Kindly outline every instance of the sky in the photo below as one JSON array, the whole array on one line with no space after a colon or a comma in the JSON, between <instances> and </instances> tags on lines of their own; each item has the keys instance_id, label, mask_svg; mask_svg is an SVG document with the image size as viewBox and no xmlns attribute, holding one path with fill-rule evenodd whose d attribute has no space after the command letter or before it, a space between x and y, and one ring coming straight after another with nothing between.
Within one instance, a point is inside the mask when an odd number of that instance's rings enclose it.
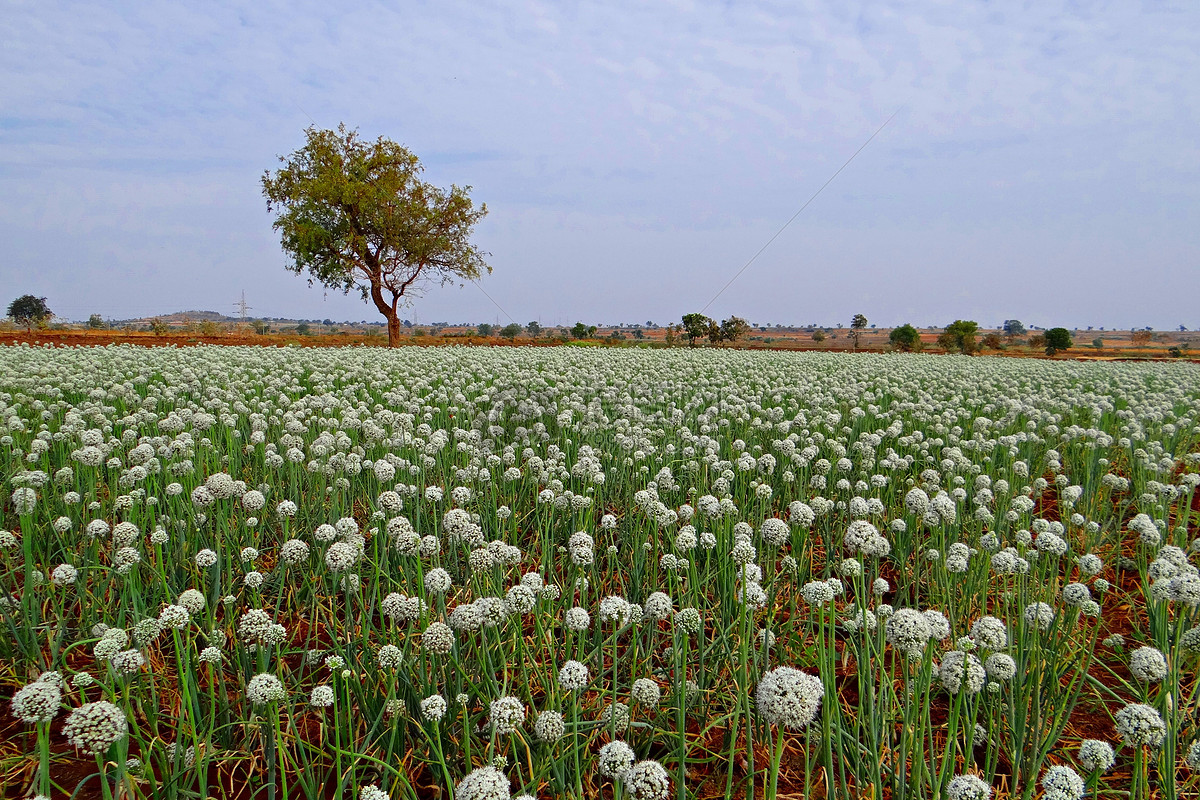
<instances>
[{"instance_id":1,"label":"sky","mask_svg":"<svg viewBox=\"0 0 1200 800\"><path fill-rule=\"evenodd\" d=\"M433 288L403 313L417 322L666 323L699 309L719 319L734 313L758 324L838 324L861 312L875 325L943 325L962 317L989 326L1014 318L1037 326L1200 327L1200 4L1193 2L980 2L976 0L708 2L246 2L0 0L0 295L44 294L52 310L68 319L129 318L194 309L232 313L243 292L252 316L382 320L361 298L313 287L289 271L262 194L261 177L304 143L304 128L346 126L405 145L421 159L428 182L465 185L489 210L473 236L494 270L476 286ZM723 288L836 172L836 177L722 293Z\"/></svg>"}]
</instances>

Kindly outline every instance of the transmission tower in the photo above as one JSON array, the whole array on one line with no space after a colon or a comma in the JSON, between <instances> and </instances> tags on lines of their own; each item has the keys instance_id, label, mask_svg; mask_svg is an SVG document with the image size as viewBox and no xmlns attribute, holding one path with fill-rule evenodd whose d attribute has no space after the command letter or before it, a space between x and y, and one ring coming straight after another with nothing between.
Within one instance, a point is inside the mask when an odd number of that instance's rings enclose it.
<instances>
[{"instance_id":1,"label":"transmission tower","mask_svg":"<svg viewBox=\"0 0 1200 800\"><path fill-rule=\"evenodd\" d=\"M252 306L248 305L246 301L244 291L241 294L241 299L233 304L234 308L240 312L240 318L243 325L246 321L246 311L252 309Z\"/></svg>"}]
</instances>

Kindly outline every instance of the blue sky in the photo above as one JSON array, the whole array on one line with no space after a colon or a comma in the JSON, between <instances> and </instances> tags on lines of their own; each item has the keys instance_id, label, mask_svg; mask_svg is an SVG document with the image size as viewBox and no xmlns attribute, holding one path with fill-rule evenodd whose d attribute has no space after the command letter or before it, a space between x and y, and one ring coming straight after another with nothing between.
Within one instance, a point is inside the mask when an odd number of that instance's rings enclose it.
<instances>
[{"instance_id":1,"label":"blue sky","mask_svg":"<svg viewBox=\"0 0 1200 800\"><path fill-rule=\"evenodd\" d=\"M302 144L304 127L345 124L411 147L436 184L469 184L491 211L475 237L496 271L482 283L503 312L476 287L433 289L406 314L420 321L665 322L702 307L888 117L900 109L889 126L707 311L762 322L843 324L859 311L878 324L944 324L962 316L989 325L1013 317L1039 325L1200 327L1200 5L1189 2L913 2L292 3L68 3L4 0L0 20L0 284L8 294L46 294L53 310L71 318L140 316L191 308L231 312L242 290L258 315L377 320L361 300L315 289L287 271L260 192L261 173Z\"/></svg>"}]
</instances>

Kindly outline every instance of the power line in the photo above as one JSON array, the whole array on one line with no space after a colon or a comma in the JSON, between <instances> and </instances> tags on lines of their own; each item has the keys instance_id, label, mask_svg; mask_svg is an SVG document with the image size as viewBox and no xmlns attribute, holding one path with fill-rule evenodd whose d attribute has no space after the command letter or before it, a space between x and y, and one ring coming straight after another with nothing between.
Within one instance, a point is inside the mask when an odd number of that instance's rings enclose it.
<instances>
[{"instance_id":1,"label":"power line","mask_svg":"<svg viewBox=\"0 0 1200 800\"><path fill-rule=\"evenodd\" d=\"M477 286L484 295L507 317L508 317L513 324L518 324L512 316L491 297L477 280L472 280L472 283Z\"/></svg>"},{"instance_id":2,"label":"power line","mask_svg":"<svg viewBox=\"0 0 1200 800\"><path fill-rule=\"evenodd\" d=\"M875 131L803 205L738 271L699 312L704 313L723 293L800 215L822 192L870 143L892 120L905 106L901 106L878 127Z\"/></svg>"}]
</instances>

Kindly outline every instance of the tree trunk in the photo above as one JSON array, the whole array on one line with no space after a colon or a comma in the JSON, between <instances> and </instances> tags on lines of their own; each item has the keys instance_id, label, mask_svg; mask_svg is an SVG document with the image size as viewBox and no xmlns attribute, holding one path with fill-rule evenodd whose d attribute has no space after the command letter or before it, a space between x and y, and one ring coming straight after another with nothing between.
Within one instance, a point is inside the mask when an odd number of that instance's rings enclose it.
<instances>
[{"instance_id":1,"label":"tree trunk","mask_svg":"<svg viewBox=\"0 0 1200 800\"><path fill-rule=\"evenodd\" d=\"M395 347L399 346L401 324L397 313L393 310L385 315L387 319L388 337L388 341L389 347Z\"/></svg>"}]
</instances>

